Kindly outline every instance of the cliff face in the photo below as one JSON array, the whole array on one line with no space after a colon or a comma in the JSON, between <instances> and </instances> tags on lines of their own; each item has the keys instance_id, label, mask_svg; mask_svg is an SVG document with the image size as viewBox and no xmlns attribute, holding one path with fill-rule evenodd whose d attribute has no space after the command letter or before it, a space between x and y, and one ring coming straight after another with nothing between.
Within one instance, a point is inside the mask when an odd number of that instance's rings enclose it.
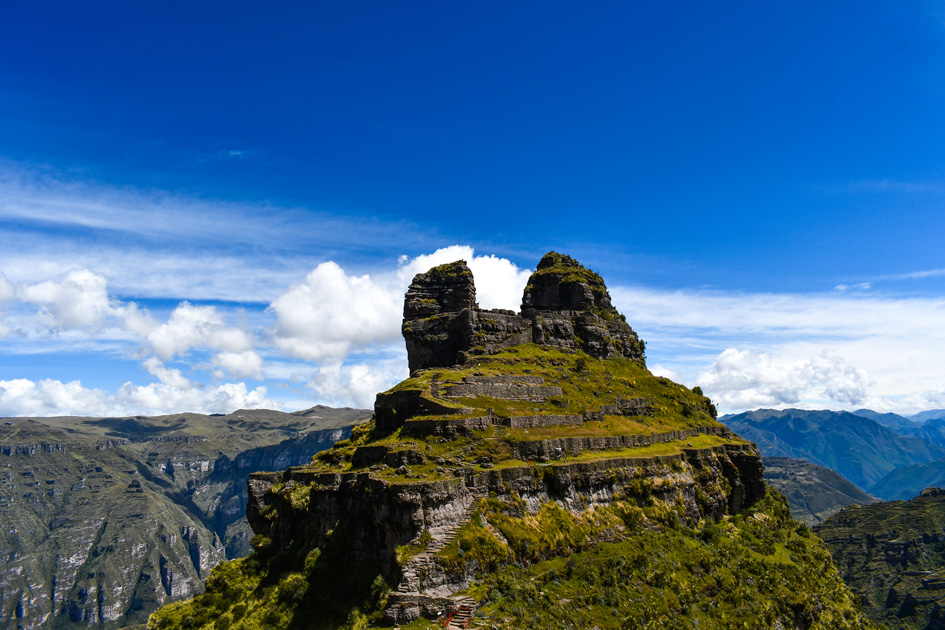
<instances>
[{"instance_id":1,"label":"cliff face","mask_svg":"<svg viewBox=\"0 0 945 630\"><path fill-rule=\"evenodd\" d=\"M374 419L303 467L250 475L248 514L255 552L250 558L215 569L204 595L187 604L165 608L151 617L151 629L177 628L185 619L194 627L349 628L410 623L412 628L434 627L423 620L450 617L454 627L464 627L473 613L490 616L497 627L728 627L735 617L749 627L871 627L857 614L822 545L792 520L782 496L767 491L757 449L715 421L715 407L701 393L652 375L643 364L642 344L612 305L603 280L568 257L552 253L543 257L524 294L522 314L478 310L471 273L461 261L418 275L406 294L404 330L412 377L377 397Z\"/></svg>"},{"instance_id":2,"label":"cliff face","mask_svg":"<svg viewBox=\"0 0 945 630\"><path fill-rule=\"evenodd\" d=\"M229 416L178 415L160 418L82 418L4 419L0 426L0 620L22 628L117 628L146 621L150 613L161 605L199 593L211 569L225 559L247 555L252 534L245 518L248 474L260 470L279 470L309 462L313 454L350 435L352 427L343 425L366 413L320 410L332 429L314 430L324 419L260 410L242 411Z\"/></svg>"},{"instance_id":3,"label":"cliff face","mask_svg":"<svg viewBox=\"0 0 945 630\"><path fill-rule=\"evenodd\" d=\"M844 578L857 595L864 610L871 618L886 625L890 630L909 629L933 629L945 627L945 504L945 490L930 487L909 501L894 501L847 507L813 528L824 540Z\"/></svg>"},{"instance_id":4,"label":"cliff face","mask_svg":"<svg viewBox=\"0 0 945 630\"><path fill-rule=\"evenodd\" d=\"M512 346L530 342L571 351L580 350L595 358L625 357L644 363L644 344L612 305L609 294L600 276L584 267L571 257L550 252L541 259L524 292L521 315L507 310L483 310L478 307L472 273L463 261L442 265L415 277L406 294L403 327L411 373L431 367L450 367L462 363L472 356L491 354Z\"/></svg>"}]
</instances>

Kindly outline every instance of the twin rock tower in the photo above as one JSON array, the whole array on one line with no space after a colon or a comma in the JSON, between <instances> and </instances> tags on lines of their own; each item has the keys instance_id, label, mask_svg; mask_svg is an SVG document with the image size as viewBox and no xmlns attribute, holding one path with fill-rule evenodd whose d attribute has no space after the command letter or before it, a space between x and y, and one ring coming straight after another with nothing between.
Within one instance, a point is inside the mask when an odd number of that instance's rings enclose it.
<instances>
[{"instance_id":1,"label":"twin rock tower","mask_svg":"<svg viewBox=\"0 0 945 630\"><path fill-rule=\"evenodd\" d=\"M472 273L463 260L439 266L415 277L405 296L403 331L411 375L422 369L459 365L478 355L491 355L505 348L525 343L533 343L569 351L581 350L591 356L603 359L620 356L644 363L644 344L613 305L603 279L569 256L550 251L542 257L525 288L520 314L504 309L479 309Z\"/></svg>"}]
</instances>

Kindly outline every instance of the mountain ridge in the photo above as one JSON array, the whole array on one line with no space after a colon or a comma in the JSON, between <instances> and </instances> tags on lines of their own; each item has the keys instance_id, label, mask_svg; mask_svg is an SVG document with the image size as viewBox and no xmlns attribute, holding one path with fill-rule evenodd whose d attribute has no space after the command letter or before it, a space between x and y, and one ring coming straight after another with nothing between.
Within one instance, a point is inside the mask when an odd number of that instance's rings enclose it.
<instances>
[{"instance_id":1,"label":"mountain ridge","mask_svg":"<svg viewBox=\"0 0 945 630\"><path fill-rule=\"evenodd\" d=\"M874 485L895 469L905 465L923 464L945 457L945 447L921 438L900 435L867 417L842 411L789 409L785 410L762 409L723 417L722 422L744 437L757 443L763 455L804 459L835 470L867 492L871 492Z\"/></svg>"}]
</instances>

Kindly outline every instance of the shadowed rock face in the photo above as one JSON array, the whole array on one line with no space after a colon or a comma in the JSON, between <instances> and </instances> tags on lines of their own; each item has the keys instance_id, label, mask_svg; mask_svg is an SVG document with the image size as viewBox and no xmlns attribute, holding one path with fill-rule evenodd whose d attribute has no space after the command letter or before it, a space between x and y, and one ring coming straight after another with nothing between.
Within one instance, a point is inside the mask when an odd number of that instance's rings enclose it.
<instances>
[{"instance_id":1,"label":"shadowed rock face","mask_svg":"<svg viewBox=\"0 0 945 630\"><path fill-rule=\"evenodd\" d=\"M472 274L464 261L458 261L433 268L426 273L416 275L405 296L404 313L404 321L422 319L442 314L458 313L467 308L477 309L476 292Z\"/></svg>"},{"instance_id":2,"label":"shadowed rock face","mask_svg":"<svg viewBox=\"0 0 945 630\"><path fill-rule=\"evenodd\" d=\"M644 363L644 344L614 307L602 278L568 256L549 251L541 260L528 282L523 297L521 314L501 309L485 310L478 307L472 273L464 261L441 265L415 277L405 296L403 331L406 342L411 373L432 367L450 367L463 363L474 356L492 354L508 347L530 342L571 351L581 350L596 358L625 357Z\"/></svg>"},{"instance_id":3,"label":"shadowed rock face","mask_svg":"<svg viewBox=\"0 0 945 630\"><path fill-rule=\"evenodd\" d=\"M619 319L619 315L613 306L602 278L597 274L587 269L570 256L549 252L539 262L535 271L530 278L523 295L522 308L523 313L530 310L547 311L607 311Z\"/></svg>"}]
</instances>

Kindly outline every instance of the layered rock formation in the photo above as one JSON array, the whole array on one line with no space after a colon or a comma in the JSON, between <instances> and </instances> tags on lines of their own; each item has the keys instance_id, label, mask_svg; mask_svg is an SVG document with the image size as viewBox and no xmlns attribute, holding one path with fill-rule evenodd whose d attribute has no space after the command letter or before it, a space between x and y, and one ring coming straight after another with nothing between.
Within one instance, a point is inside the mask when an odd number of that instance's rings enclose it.
<instances>
[{"instance_id":1,"label":"layered rock formation","mask_svg":"<svg viewBox=\"0 0 945 630\"><path fill-rule=\"evenodd\" d=\"M463 363L473 356L492 354L508 347L530 342L571 351L580 350L595 358L625 357L644 363L644 344L612 305L609 294L600 276L584 267L571 257L549 251L541 260L528 282L523 297L521 315L504 309L483 310L478 307L473 277L464 260L439 266L415 277L406 294L403 327L411 373L432 367L450 367Z\"/></svg>"},{"instance_id":2,"label":"layered rock formation","mask_svg":"<svg viewBox=\"0 0 945 630\"><path fill-rule=\"evenodd\" d=\"M250 476L248 513L256 553L249 559L219 567L208 582L208 593L188 604L161 610L151 618L151 630L181 627L349 628L412 622L412 627L464 627L474 614L489 615L496 627L726 627L736 617L747 627L811 628L866 628L835 571L823 569L828 557L821 544L791 519L784 499L767 493L758 449L716 422L714 405L700 393L651 374L643 363L643 344L613 307L601 278L568 257L551 253L542 258L525 291L522 314L478 309L471 273L461 261L417 275L406 296L404 328L412 376L377 398L374 420L304 466Z\"/></svg>"}]
</instances>

